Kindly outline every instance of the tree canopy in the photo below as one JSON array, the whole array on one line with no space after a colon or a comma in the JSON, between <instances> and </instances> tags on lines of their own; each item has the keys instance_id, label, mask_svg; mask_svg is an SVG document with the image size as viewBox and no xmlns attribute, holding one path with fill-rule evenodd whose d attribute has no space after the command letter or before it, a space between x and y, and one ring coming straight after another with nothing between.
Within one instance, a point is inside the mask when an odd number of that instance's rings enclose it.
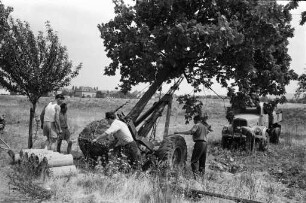
<instances>
[{"instance_id":1,"label":"tree canopy","mask_svg":"<svg viewBox=\"0 0 306 203\"><path fill-rule=\"evenodd\" d=\"M240 91L262 95L272 94L280 95L285 93L285 86L289 84L290 80L297 79L297 74L290 67L291 58L288 54L288 39L292 37L294 30L290 24L291 18L290 10L297 6L294 2L285 6L277 4L275 0L267 1L252 0L248 1L240 0L209 0L205 1L197 0L172 0L168 1L158 0L147 0L139 1L133 6L126 5L121 0L114 0L116 17L108 22L98 25L103 40L107 55L112 61L105 69L105 75L115 75L116 70L120 70L121 78L120 88L124 91L128 91L133 86L141 82L153 83L160 75L164 76L163 81L168 81L184 74L188 82L198 91L201 84L210 87L214 78L224 87L236 88Z\"/></svg>"}]
</instances>

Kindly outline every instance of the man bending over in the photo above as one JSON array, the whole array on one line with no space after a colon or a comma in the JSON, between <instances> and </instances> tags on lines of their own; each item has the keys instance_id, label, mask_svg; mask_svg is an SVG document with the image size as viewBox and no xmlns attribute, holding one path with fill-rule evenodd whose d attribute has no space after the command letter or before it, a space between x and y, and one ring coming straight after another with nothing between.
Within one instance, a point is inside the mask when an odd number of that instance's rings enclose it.
<instances>
[{"instance_id":1,"label":"man bending over","mask_svg":"<svg viewBox=\"0 0 306 203\"><path fill-rule=\"evenodd\" d=\"M123 152L127 157L129 163L133 168L137 168L139 166L139 162L141 157L140 152L136 143L133 138L131 133L127 125L123 122L117 119L115 113L111 112L106 112L106 118L105 118L110 125L110 127L101 135L92 140L95 142L102 137L107 136L113 134L114 137L117 138L118 142L116 143L115 148L118 147L122 147L123 151Z\"/></svg>"}]
</instances>

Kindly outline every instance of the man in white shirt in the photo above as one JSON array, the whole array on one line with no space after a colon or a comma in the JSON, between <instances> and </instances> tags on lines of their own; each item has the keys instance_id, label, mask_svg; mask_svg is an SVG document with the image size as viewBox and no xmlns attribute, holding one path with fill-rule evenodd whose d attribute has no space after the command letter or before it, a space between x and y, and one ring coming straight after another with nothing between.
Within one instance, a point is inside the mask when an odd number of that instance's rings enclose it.
<instances>
[{"instance_id":1,"label":"man in white shirt","mask_svg":"<svg viewBox=\"0 0 306 203\"><path fill-rule=\"evenodd\" d=\"M123 122L117 119L115 113L111 112L106 112L106 119L110 125L110 127L101 135L100 135L91 141L95 142L102 137L107 136L113 134L114 137L117 138L118 142L116 143L115 147L122 147L123 151L123 153L127 156L129 164L134 168L136 168L139 166L139 162L141 157L140 152L136 143L133 138L131 133L127 125Z\"/></svg>"},{"instance_id":2,"label":"man in white shirt","mask_svg":"<svg viewBox=\"0 0 306 203\"><path fill-rule=\"evenodd\" d=\"M46 140L47 145L47 149L51 150L52 149L52 145L55 144L56 141L58 137L58 134L62 133L60 122L59 120L60 106L64 101L65 97L61 94L59 94L55 96L55 100L46 105L42 111L40 116L41 122L41 127L43 130L43 135L47 137L47 142Z\"/></svg>"}]
</instances>

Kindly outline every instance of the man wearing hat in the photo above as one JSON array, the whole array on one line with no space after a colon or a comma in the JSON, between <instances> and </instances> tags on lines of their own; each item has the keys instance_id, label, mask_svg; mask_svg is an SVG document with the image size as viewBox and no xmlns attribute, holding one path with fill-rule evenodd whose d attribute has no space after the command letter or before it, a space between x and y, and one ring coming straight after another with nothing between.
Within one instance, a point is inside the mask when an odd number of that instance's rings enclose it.
<instances>
[{"instance_id":1,"label":"man wearing hat","mask_svg":"<svg viewBox=\"0 0 306 203\"><path fill-rule=\"evenodd\" d=\"M57 94L55 97L55 100L46 105L42 111L41 116L40 114L41 123L41 127L43 130L43 135L47 137L47 142L46 140L47 148L48 150L52 149L52 145L55 144L59 134L62 133L60 122L59 120L60 106L64 101L65 97L61 94Z\"/></svg>"}]
</instances>

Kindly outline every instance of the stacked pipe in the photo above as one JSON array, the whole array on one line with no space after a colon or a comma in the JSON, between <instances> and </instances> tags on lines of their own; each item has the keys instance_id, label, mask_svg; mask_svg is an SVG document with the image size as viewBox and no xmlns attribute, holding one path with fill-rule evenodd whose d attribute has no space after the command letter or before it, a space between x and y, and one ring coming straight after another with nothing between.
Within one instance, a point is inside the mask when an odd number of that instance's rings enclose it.
<instances>
[{"instance_id":1,"label":"stacked pipe","mask_svg":"<svg viewBox=\"0 0 306 203\"><path fill-rule=\"evenodd\" d=\"M15 163L17 160L23 170L27 170L31 172L36 176L49 177L57 177L62 176L73 175L77 173L77 170L73 162L73 156L70 154L62 154L45 149L22 149L19 154L20 160L15 159ZM15 158L17 155L15 153Z\"/></svg>"}]
</instances>

